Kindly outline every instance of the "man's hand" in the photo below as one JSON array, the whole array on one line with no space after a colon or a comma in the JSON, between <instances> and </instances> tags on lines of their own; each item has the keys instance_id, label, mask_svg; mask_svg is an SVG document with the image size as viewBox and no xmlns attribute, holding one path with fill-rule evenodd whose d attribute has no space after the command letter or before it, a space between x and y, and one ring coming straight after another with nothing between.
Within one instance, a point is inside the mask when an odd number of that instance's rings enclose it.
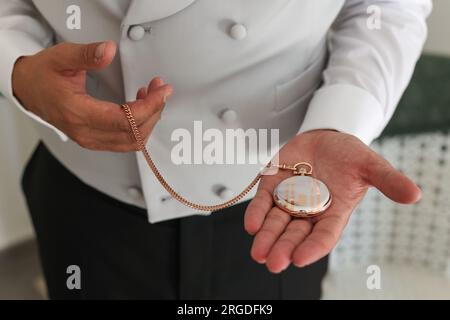
<instances>
[{"instance_id":1,"label":"man's hand","mask_svg":"<svg viewBox=\"0 0 450 320\"><path fill-rule=\"evenodd\" d=\"M116 52L116 46L112 41L97 43L86 45L63 43L42 51L36 55L23 57L16 62L13 73L13 88L15 96L27 109L58 128L81 146L88 149L121 152L136 150L137 146L129 131L129 125L120 107L116 104L104 101L97 100L87 94L85 89L86 75L87 70L97 71L105 68L111 64ZM129 103L143 136L147 139L159 119L167 98L171 95L172 89L169 85L165 85L160 78L154 78L147 88L141 88L137 94L137 100Z\"/></svg>"},{"instance_id":2,"label":"man's hand","mask_svg":"<svg viewBox=\"0 0 450 320\"><path fill-rule=\"evenodd\" d=\"M279 154L280 163L293 164L305 161L313 166L313 175L324 182L328 187L333 197L333 202L327 211L320 216L310 219L292 219L288 214L274 206L272 195L274 188L284 179L293 173L281 170L276 176L263 176L255 197L248 206L245 216L245 227L248 232L255 236L251 254L254 260L260 263L265 263L270 271L278 273L284 270L292 263L300 268L315 262L329 253L335 246L353 210L363 197L370 186L374 186L392 200L400 203L409 204L417 202L420 198L422 192L411 180L395 169L385 160L353 136L332 131L318 130L299 135L282 148Z\"/></svg>"}]
</instances>

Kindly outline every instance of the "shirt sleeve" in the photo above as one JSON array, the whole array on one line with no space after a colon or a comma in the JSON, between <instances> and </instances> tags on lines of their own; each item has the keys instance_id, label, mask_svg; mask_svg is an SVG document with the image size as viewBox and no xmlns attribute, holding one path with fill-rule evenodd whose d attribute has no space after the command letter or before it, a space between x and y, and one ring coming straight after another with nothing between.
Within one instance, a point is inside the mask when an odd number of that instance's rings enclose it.
<instances>
[{"instance_id":1,"label":"shirt sleeve","mask_svg":"<svg viewBox=\"0 0 450 320\"><path fill-rule=\"evenodd\" d=\"M16 0L12 1L0 1L0 46L2 49L0 51L0 92L9 100L27 115L36 121L54 130L60 137L63 141L67 141L68 137L58 129L34 114L26 110L15 97L13 93L12 82L12 74L15 63L19 57L35 54L44 49L53 42L53 33L51 29L42 18L38 11L30 1L24 0Z\"/></svg>"},{"instance_id":2,"label":"shirt sleeve","mask_svg":"<svg viewBox=\"0 0 450 320\"><path fill-rule=\"evenodd\" d=\"M432 8L431 0L378 0L374 1L354 0L347 0L333 25L329 36L330 58L323 75L323 86L314 94L299 133L319 129L332 129L354 135L361 139L364 143L369 144L380 135L392 116L399 101L411 78L416 63L422 50L427 34L426 19Z\"/></svg>"}]
</instances>

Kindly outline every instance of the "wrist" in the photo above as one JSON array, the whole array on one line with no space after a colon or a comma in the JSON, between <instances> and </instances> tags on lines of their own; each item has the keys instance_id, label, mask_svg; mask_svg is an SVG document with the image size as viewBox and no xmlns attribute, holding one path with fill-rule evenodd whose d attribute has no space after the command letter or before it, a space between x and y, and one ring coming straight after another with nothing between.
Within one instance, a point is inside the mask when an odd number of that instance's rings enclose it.
<instances>
[{"instance_id":1,"label":"wrist","mask_svg":"<svg viewBox=\"0 0 450 320\"><path fill-rule=\"evenodd\" d=\"M314 130L305 131L300 134L304 134L315 133L326 132L340 132L334 129L312 129Z\"/></svg>"},{"instance_id":2,"label":"wrist","mask_svg":"<svg viewBox=\"0 0 450 320\"><path fill-rule=\"evenodd\" d=\"M312 130L306 131L299 134L297 135L300 136L320 136L329 134L333 134L340 133L339 131L332 129L314 129Z\"/></svg>"},{"instance_id":3,"label":"wrist","mask_svg":"<svg viewBox=\"0 0 450 320\"><path fill-rule=\"evenodd\" d=\"M11 82L12 80L12 92L14 96L17 100L22 103L21 98L21 94L22 90L21 89L23 82L23 78L24 74L25 66L24 67L27 58L26 56L22 56L17 59L14 65Z\"/></svg>"}]
</instances>

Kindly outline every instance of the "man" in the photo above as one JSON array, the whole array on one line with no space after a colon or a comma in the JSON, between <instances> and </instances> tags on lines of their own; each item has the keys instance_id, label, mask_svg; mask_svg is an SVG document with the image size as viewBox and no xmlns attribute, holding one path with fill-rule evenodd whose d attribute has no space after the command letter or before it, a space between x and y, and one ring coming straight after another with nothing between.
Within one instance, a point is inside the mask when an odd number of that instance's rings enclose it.
<instances>
[{"instance_id":1,"label":"man","mask_svg":"<svg viewBox=\"0 0 450 320\"><path fill-rule=\"evenodd\" d=\"M37 122L42 141L24 172L23 185L40 246L40 251L51 298L152 298L319 299L321 279L326 271L327 256L337 242L352 211L370 186L375 186L388 197L399 203L415 203L421 196L417 186L366 146L383 131L408 83L426 37L425 19L431 9L431 1L289 0L168 0L160 1L129 0L21 1L0 3L0 91ZM195 120L208 128L279 129L282 146L279 155L280 163L293 164L304 161L313 165L315 176L329 187L333 201L326 213L315 219L295 219L273 205L272 194L276 185L291 173L283 171L262 178L256 194L251 194L237 205L205 217L177 202L158 183L140 154L136 156L137 145L131 135L128 123L119 105L127 100L139 126L164 177L190 201L209 204L226 201L240 192L258 172L256 167L197 163L179 166L171 160L171 134L179 128L191 129ZM67 267L80 266L82 286L78 291L66 287Z\"/></svg>"}]
</instances>

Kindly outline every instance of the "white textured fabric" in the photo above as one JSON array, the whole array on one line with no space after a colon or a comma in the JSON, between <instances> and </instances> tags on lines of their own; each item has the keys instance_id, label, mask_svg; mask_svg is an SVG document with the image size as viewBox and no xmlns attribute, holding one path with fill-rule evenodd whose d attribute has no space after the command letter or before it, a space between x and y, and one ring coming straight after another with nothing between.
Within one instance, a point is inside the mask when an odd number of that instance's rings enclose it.
<instances>
[{"instance_id":1,"label":"white textured fabric","mask_svg":"<svg viewBox=\"0 0 450 320\"><path fill-rule=\"evenodd\" d=\"M325 293L324 298L410 298L450 298L450 135L438 133L386 138L374 144L374 149L419 184L424 194L420 202L412 206L398 205L387 199L376 190L371 189L351 218L342 238L331 256L329 275L324 284ZM366 286L366 268L371 265L377 265L381 267L382 290L368 290Z\"/></svg>"}]
</instances>

